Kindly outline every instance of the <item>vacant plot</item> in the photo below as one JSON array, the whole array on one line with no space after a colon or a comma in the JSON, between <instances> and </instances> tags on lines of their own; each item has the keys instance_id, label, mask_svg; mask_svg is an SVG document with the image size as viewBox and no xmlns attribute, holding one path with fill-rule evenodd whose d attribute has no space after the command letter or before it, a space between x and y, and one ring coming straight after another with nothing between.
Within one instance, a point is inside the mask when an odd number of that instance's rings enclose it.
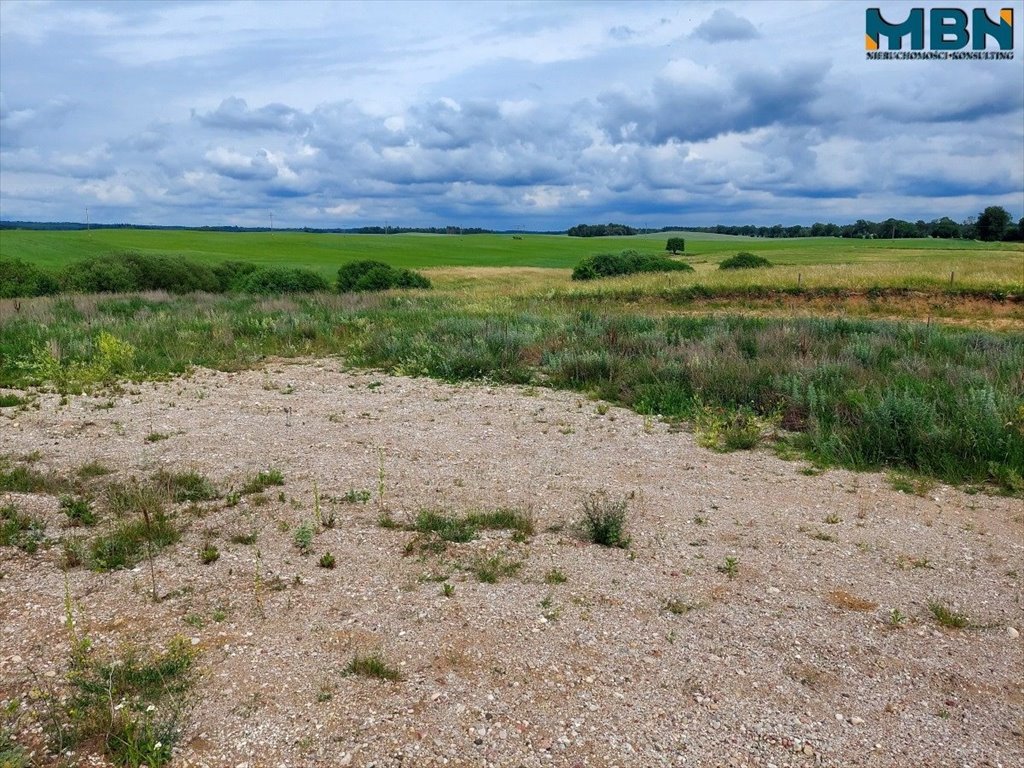
<instances>
[{"instance_id":1,"label":"vacant plot","mask_svg":"<svg viewBox=\"0 0 1024 768\"><path fill-rule=\"evenodd\" d=\"M1024 760L1020 726L1022 519L1019 501L875 474L821 473L762 451L724 454L701 448L691 434L601 401L540 389L450 384L342 370L336 363L310 362L134 385L90 396L39 395L30 407L3 411L4 478L13 478L0 502L35 522L35 551L4 545L0 590L0 699L22 703L11 726L23 747L43 757L55 723L82 724L59 706L60 696L122 668L112 680L141 704L117 721L147 724L165 740L136 738L158 765L171 742L176 765L514 765L591 766L1016 764ZM177 534L127 569L107 570L92 561L91 543L139 521L147 508ZM591 543L581 522L594 511L625 516L613 547ZM65 743L77 765L113 749L88 739ZM93 523L73 519L61 494L92 499ZM123 657L129 643L139 650L126 667L103 667L102 659ZM151 669L161 669L162 688L140 687ZM87 724L103 723L109 708L92 711ZM75 654L82 638L95 650Z\"/></svg>"}]
</instances>

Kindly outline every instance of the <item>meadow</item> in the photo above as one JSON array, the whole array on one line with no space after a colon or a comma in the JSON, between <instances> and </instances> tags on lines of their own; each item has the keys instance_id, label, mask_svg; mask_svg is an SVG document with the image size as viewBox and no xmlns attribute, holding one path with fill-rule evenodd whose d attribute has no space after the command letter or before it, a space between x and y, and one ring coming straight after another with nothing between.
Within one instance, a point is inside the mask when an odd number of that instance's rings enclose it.
<instances>
[{"instance_id":1,"label":"meadow","mask_svg":"<svg viewBox=\"0 0 1024 768\"><path fill-rule=\"evenodd\" d=\"M929 240L758 239L688 233L685 256L694 271L647 274L582 282L570 280L570 267L585 256L630 248L654 254L665 247L666 235L604 238L527 235L357 235L118 230L88 232L1 232L0 254L51 268L78 258L126 251L179 256L210 265L229 259L315 269L330 281L339 266L361 257L425 270L435 290L363 295L314 294L259 298L236 293L61 296L0 302L0 387L52 386L69 393L132 379L174 376L197 366L233 370L254 366L269 357L308 357L341 354L355 364L454 381L479 379L573 389L673 422L705 423L721 445L750 447L766 436L821 463L864 469L888 467L1015 493L1024 489L1024 273L1022 244ZM771 269L719 270L718 264L741 249L769 258Z\"/></svg>"},{"instance_id":2,"label":"meadow","mask_svg":"<svg viewBox=\"0 0 1024 768\"><path fill-rule=\"evenodd\" d=\"M570 269L581 259L595 253L635 249L645 252L663 252L668 237L681 236L686 239L686 260L717 263L741 250L753 251L784 267L860 265L877 270L910 268L948 280L950 269L963 272L963 279L1024 284L1024 247L1019 243L985 243L974 241L927 239L867 240L832 238L767 239L697 233L663 233L625 237L576 238L559 235L508 234L454 235L409 234L371 235L292 232L231 233L188 230L105 229L88 231L0 230L0 258L18 259L43 266L58 267L73 260L120 251L181 255L206 264L238 259L265 265L283 265L310 268L332 278L340 264L357 259L375 259L399 267L422 269L442 267L530 267Z\"/></svg>"}]
</instances>

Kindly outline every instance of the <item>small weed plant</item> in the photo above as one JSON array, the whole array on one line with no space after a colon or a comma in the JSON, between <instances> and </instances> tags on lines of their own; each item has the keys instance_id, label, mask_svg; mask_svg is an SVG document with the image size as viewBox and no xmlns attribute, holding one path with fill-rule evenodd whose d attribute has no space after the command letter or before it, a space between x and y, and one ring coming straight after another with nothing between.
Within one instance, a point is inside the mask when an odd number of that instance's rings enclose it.
<instances>
[{"instance_id":1,"label":"small weed plant","mask_svg":"<svg viewBox=\"0 0 1024 768\"><path fill-rule=\"evenodd\" d=\"M501 578L515 575L522 568L522 562L507 559L505 555L500 552L492 555L478 557L472 565L471 569L481 583L496 584Z\"/></svg>"},{"instance_id":2,"label":"small weed plant","mask_svg":"<svg viewBox=\"0 0 1024 768\"><path fill-rule=\"evenodd\" d=\"M722 565L717 566L717 570L721 573L725 574L730 580L736 578L739 572L739 561L738 557L732 556L726 556Z\"/></svg>"},{"instance_id":3,"label":"small weed plant","mask_svg":"<svg viewBox=\"0 0 1024 768\"><path fill-rule=\"evenodd\" d=\"M160 471L155 476L153 480L156 485L166 488L168 496L175 502L199 502L213 500L219 497L217 490L206 477L198 473L191 471L179 473Z\"/></svg>"},{"instance_id":4,"label":"small weed plant","mask_svg":"<svg viewBox=\"0 0 1024 768\"><path fill-rule=\"evenodd\" d=\"M277 469L270 469L258 473L244 484L240 490L240 494L247 495L261 493L271 487L284 485L284 480L283 473Z\"/></svg>"},{"instance_id":5,"label":"small weed plant","mask_svg":"<svg viewBox=\"0 0 1024 768\"><path fill-rule=\"evenodd\" d=\"M628 548L631 540L626 531L628 510L627 499L610 499L605 492L599 492L590 495L582 500L583 514L581 525L586 538L593 543L608 547Z\"/></svg>"},{"instance_id":6,"label":"small weed plant","mask_svg":"<svg viewBox=\"0 0 1024 768\"><path fill-rule=\"evenodd\" d=\"M296 530L293 537L293 543L296 549L303 555L311 554L314 535L314 529L312 525L307 522L303 522Z\"/></svg>"},{"instance_id":7,"label":"small weed plant","mask_svg":"<svg viewBox=\"0 0 1024 768\"><path fill-rule=\"evenodd\" d=\"M219 549L211 542L206 542L199 552L199 559L202 564L209 565L215 562L219 559L220 555Z\"/></svg>"},{"instance_id":8,"label":"small weed plant","mask_svg":"<svg viewBox=\"0 0 1024 768\"><path fill-rule=\"evenodd\" d=\"M69 495L63 495L60 500L60 509L68 518L71 524L77 526L93 526L97 521L97 517L91 502L88 498Z\"/></svg>"},{"instance_id":9,"label":"small weed plant","mask_svg":"<svg viewBox=\"0 0 1024 768\"><path fill-rule=\"evenodd\" d=\"M701 404L695 408L694 420L698 443L703 446L719 452L728 452L751 449L757 446L766 427L770 425L770 421L760 417L749 408L742 406L734 410L708 406Z\"/></svg>"},{"instance_id":10,"label":"small weed plant","mask_svg":"<svg viewBox=\"0 0 1024 768\"><path fill-rule=\"evenodd\" d=\"M350 504L365 504L371 499L372 495L369 490L361 489L349 489L342 497L343 501Z\"/></svg>"},{"instance_id":11,"label":"small weed plant","mask_svg":"<svg viewBox=\"0 0 1024 768\"><path fill-rule=\"evenodd\" d=\"M663 606L663 610L674 615L682 615L687 613L694 609L695 606L679 598L669 598Z\"/></svg>"},{"instance_id":12,"label":"small weed plant","mask_svg":"<svg viewBox=\"0 0 1024 768\"><path fill-rule=\"evenodd\" d=\"M345 668L347 674L394 682L400 681L402 677L400 671L387 663L382 654L377 652L367 655L356 654Z\"/></svg>"},{"instance_id":13,"label":"small weed plant","mask_svg":"<svg viewBox=\"0 0 1024 768\"><path fill-rule=\"evenodd\" d=\"M44 540L45 522L20 511L12 502L0 507L0 546L14 546L29 554L35 553Z\"/></svg>"},{"instance_id":14,"label":"small weed plant","mask_svg":"<svg viewBox=\"0 0 1024 768\"><path fill-rule=\"evenodd\" d=\"M940 601L932 599L928 603L928 609L937 622L946 628L959 629L970 627L970 621L967 616L951 609L946 605Z\"/></svg>"},{"instance_id":15,"label":"small weed plant","mask_svg":"<svg viewBox=\"0 0 1024 768\"><path fill-rule=\"evenodd\" d=\"M547 571L544 576L544 582L549 585L556 585L565 583L567 581L567 577L561 569L554 567Z\"/></svg>"}]
</instances>

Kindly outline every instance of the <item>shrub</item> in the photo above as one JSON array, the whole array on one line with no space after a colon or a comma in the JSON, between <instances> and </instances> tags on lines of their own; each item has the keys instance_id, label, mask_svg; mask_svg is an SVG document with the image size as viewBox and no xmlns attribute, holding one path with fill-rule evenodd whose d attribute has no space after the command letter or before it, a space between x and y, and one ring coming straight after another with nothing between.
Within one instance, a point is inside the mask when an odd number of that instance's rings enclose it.
<instances>
[{"instance_id":1,"label":"shrub","mask_svg":"<svg viewBox=\"0 0 1024 768\"><path fill-rule=\"evenodd\" d=\"M0 298L28 297L57 294L60 289L57 279L47 272L34 265L14 259L0 259Z\"/></svg>"},{"instance_id":2,"label":"shrub","mask_svg":"<svg viewBox=\"0 0 1024 768\"><path fill-rule=\"evenodd\" d=\"M227 261L213 267L213 272L218 282L218 288L220 292L227 292L233 290L238 290L241 283L247 276L259 269L258 265L249 262Z\"/></svg>"},{"instance_id":3,"label":"shrub","mask_svg":"<svg viewBox=\"0 0 1024 768\"><path fill-rule=\"evenodd\" d=\"M642 254L634 250L626 250L618 254L597 254L584 259L573 269L572 280L585 280L638 273L680 271L693 271L692 267L687 263L674 260L659 254Z\"/></svg>"},{"instance_id":4,"label":"shrub","mask_svg":"<svg viewBox=\"0 0 1024 768\"><path fill-rule=\"evenodd\" d=\"M237 283L237 289L244 293L267 295L285 293L310 293L328 290L328 284L320 275L308 269L279 267L262 267L249 273Z\"/></svg>"},{"instance_id":5,"label":"shrub","mask_svg":"<svg viewBox=\"0 0 1024 768\"><path fill-rule=\"evenodd\" d=\"M406 269L397 269L387 264L371 260L360 260L344 265L339 269L336 285L338 292L356 292L379 291L395 288L417 288L426 289L432 287L429 279L419 273Z\"/></svg>"},{"instance_id":6,"label":"shrub","mask_svg":"<svg viewBox=\"0 0 1024 768\"><path fill-rule=\"evenodd\" d=\"M179 294L199 291L216 292L219 288L219 283L212 267L177 256L128 253L124 257L135 274L139 290L162 290Z\"/></svg>"},{"instance_id":7,"label":"shrub","mask_svg":"<svg viewBox=\"0 0 1024 768\"><path fill-rule=\"evenodd\" d=\"M727 259L720 263L719 270L737 269L765 268L773 265L765 258L748 252L741 252Z\"/></svg>"}]
</instances>

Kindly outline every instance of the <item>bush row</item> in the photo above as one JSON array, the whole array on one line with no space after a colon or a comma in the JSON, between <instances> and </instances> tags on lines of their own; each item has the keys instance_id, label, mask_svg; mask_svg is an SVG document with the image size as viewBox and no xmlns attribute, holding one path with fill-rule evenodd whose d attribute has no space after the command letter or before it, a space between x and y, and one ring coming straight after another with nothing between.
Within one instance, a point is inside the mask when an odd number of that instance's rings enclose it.
<instances>
[{"instance_id":1,"label":"bush row","mask_svg":"<svg viewBox=\"0 0 1024 768\"><path fill-rule=\"evenodd\" d=\"M269 267L241 261L229 261L210 266L178 256L126 252L91 257L52 271L15 259L0 259L0 298L32 297L65 293L120 293L160 290L175 294L198 292L263 294L310 293L331 290L328 281L312 270L295 267ZM374 261L358 261L343 266L339 271L335 287L339 292L377 291L392 288L430 288L430 281L421 274Z\"/></svg>"}]
</instances>

